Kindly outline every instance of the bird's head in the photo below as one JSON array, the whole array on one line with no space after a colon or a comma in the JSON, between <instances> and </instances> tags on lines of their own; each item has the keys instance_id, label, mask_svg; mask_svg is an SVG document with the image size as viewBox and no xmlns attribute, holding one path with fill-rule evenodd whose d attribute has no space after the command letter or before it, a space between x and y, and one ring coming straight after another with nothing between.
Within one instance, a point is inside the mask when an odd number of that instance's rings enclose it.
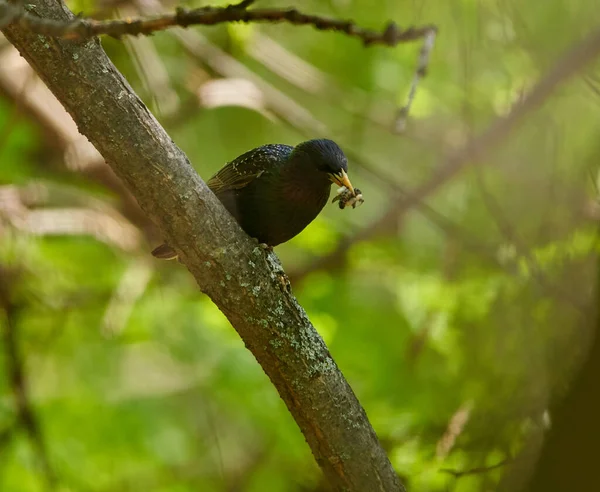
<instances>
[{"instance_id":1,"label":"bird's head","mask_svg":"<svg viewBox=\"0 0 600 492\"><path fill-rule=\"evenodd\" d=\"M293 149L292 157L302 157L304 161L309 162L315 167L317 171L324 173L330 181L340 186L344 186L354 194L354 189L347 175L347 159L340 147L336 143L331 140L325 139L315 139L302 142Z\"/></svg>"}]
</instances>

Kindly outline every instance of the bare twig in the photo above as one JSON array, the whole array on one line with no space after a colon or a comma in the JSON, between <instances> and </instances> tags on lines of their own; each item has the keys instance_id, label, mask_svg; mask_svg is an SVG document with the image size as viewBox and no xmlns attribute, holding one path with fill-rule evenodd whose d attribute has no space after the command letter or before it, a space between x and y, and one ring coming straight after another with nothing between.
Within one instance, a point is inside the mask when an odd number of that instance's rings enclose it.
<instances>
[{"instance_id":1,"label":"bare twig","mask_svg":"<svg viewBox=\"0 0 600 492\"><path fill-rule=\"evenodd\" d=\"M414 100L419 82L425 76L428 67L430 54L434 45L437 32L435 29L432 29L423 35L423 44L420 51L417 66L409 92L407 102L403 107L399 109L394 126L394 129L398 134L404 131L406 127L406 121Z\"/></svg>"},{"instance_id":2,"label":"bare twig","mask_svg":"<svg viewBox=\"0 0 600 492\"><path fill-rule=\"evenodd\" d=\"M284 22L296 25L309 25L319 30L337 31L361 40L367 46L378 44L392 46L417 40L436 30L436 26L431 25L409 28L402 31L395 22L390 22L382 32L361 27L349 20L343 20L303 13L294 8L286 9L247 9L253 2L246 1L225 7L203 7L191 10L180 8L172 13L146 18L100 21L90 19L76 18L70 21L59 21L54 19L42 18L22 10L17 6L6 3L6 0L0 0L0 28L17 22L37 33L69 39L82 39L100 35L109 35L117 38L126 35L146 35L175 26L187 27L191 25L214 25L227 22L264 22L275 23Z\"/></svg>"}]
</instances>

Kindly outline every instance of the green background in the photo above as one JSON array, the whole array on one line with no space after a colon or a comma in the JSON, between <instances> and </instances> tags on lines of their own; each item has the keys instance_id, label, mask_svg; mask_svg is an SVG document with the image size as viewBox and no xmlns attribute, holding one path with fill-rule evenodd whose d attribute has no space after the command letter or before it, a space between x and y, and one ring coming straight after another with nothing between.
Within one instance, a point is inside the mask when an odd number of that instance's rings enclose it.
<instances>
[{"instance_id":1,"label":"green background","mask_svg":"<svg viewBox=\"0 0 600 492\"><path fill-rule=\"evenodd\" d=\"M292 2L301 11L355 20L359 25L380 30L391 19L401 26L435 24L440 28L426 78L420 83L405 133L391 132L397 108L406 101L421 43L364 48L359 41L341 34L288 25L229 25L162 32L148 38L102 39L111 58L205 179L238 154L265 143L295 144L310 137L333 137L348 154L350 177L366 198L363 207L342 211L332 204L299 236L276 250L292 280L293 289L364 407L393 464L411 491L462 491L515 490L527 474L548 422L547 406L563 393L586 348L586 317L582 314L596 279L597 166L600 159L600 65L596 63L561 86L475 162L405 214L398 209L397 194L415 188L435 176L444 159L509 112L564 53L600 22L597 0L526 2L514 0L393 1L334 0ZM0 375L0 490L7 491L277 491L321 490L324 484L303 437L262 370L218 309L202 294L181 264L155 261L148 254L161 238L116 188L107 185L102 173L74 170L65 144L22 98L32 87L27 85L17 97L4 87L0 92L0 274L4 301ZM107 17L149 14L158 3L70 2L71 10ZM33 436L21 421L11 374L16 362L23 367L29 400L40 431ZM289 7L288 2L257 1L255 7ZM20 356L10 356L8 333L13 333ZM73 211L88 213L78 223ZM171 11L177 6L167 1L162 8ZM339 246L354 237L347 251Z\"/></svg>"}]
</instances>

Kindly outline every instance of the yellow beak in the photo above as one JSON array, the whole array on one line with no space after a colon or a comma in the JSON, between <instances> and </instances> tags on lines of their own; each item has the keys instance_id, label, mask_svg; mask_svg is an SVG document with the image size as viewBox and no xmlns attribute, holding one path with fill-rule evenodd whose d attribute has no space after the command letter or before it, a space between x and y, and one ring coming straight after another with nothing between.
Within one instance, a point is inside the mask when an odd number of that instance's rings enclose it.
<instances>
[{"instance_id":1,"label":"yellow beak","mask_svg":"<svg viewBox=\"0 0 600 492\"><path fill-rule=\"evenodd\" d=\"M350 181L346 172L342 169L339 173L331 174L329 175L332 182L333 182L339 186L345 186L349 190L350 190L353 195L355 194L354 189Z\"/></svg>"}]
</instances>

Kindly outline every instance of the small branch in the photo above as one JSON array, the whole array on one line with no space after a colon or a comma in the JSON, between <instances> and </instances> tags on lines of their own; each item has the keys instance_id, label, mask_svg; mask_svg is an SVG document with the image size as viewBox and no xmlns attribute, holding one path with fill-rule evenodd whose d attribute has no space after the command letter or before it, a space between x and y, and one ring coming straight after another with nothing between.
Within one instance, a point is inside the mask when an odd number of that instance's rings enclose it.
<instances>
[{"instance_id":1,"label":"small branch","mask_svg":"<svg viewBox=\"0 0 600 492\"><path fill-rule=\"evenodd\" d=\"M407 103L403 107L399 109L394 126L394 131L397 133L402 133L406 128L406 121L414 100L419 82L426 74L429 62L430 53L433 49L437 32L435 29L432 29L425 33L423 39L423 44L420 51L417 66L409 92Z\"/></svg>"},{"instance_id":2,"label":"small branch","mask_svg":"<svg viewBox=\"0 0 600 492\"><path fill-rule=\"evenodd\" d=\"M365 46L380 44L390 46L417 40L437 31L437 26L430 25L402 30L394 22L390 22L382 32L363 28L349 20L343 20L302 13L295 8L285 9L260 9L246 10L254 1L243 1L238 4L225 7L203 7L191 10L179 8L173 13L145 18L101 21L90 19L77 18L67 21L44 18L28 13L17 6L6 3L6 0L0 0L0 28L18 22L23 26L37 33L69 39L82 39L102 35L107 35L118 38L125 35L147 35L176 26L187 27L191 25L214 25L227 22L262 22L277 23L284 22L296 25L310 25L319 30L338 31L361 40Z\"/></svg>"}]
</instances>

